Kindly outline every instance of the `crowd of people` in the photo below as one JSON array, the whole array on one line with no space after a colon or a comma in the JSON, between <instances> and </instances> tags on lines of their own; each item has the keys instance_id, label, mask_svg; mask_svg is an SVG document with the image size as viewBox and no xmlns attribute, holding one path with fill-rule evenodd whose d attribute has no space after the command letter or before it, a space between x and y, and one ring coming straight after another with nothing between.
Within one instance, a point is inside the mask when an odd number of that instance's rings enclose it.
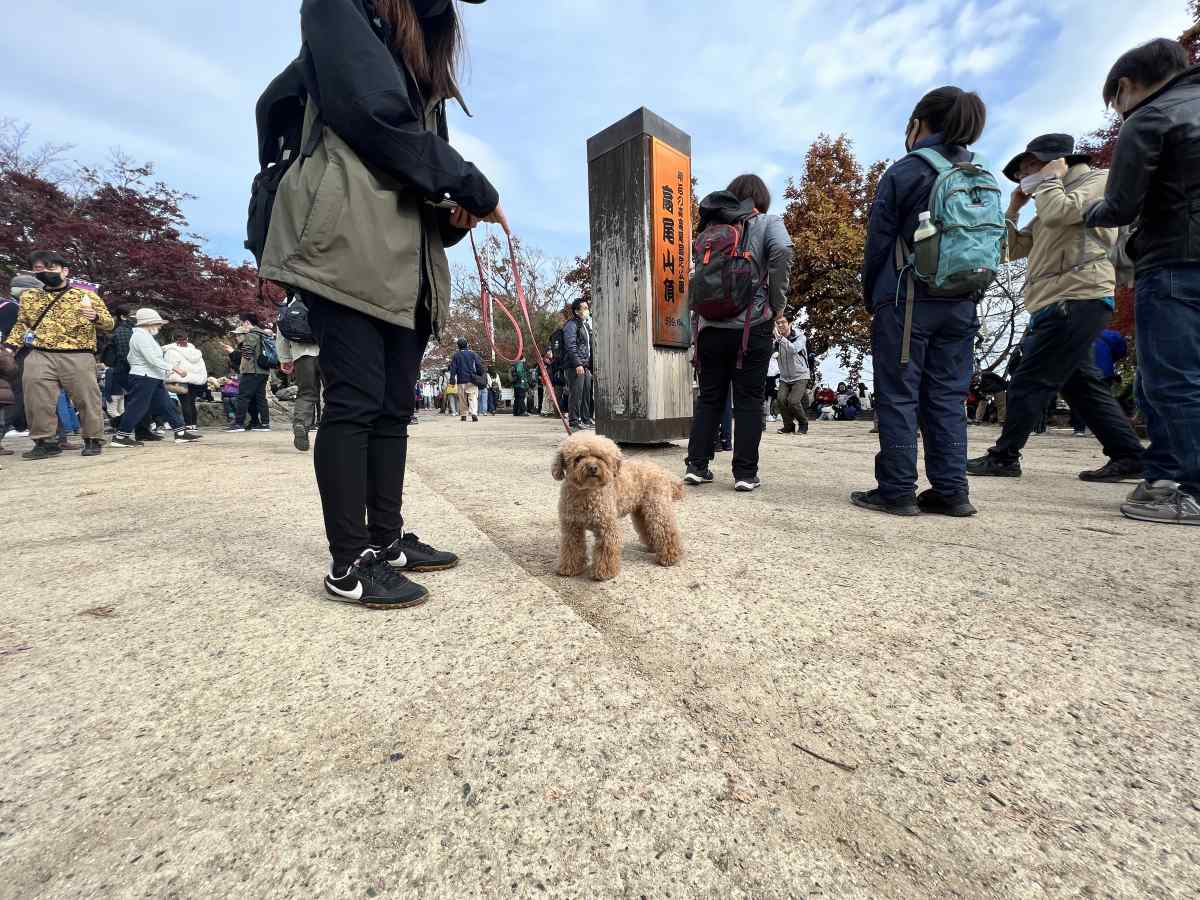
<instances>
[{"instance_id":1,"label":"crowd of people","mask_svg":"<svg viewBox=\"0 0 1200 900\"><path fill-rule=\"evenodd\" d=\"M761 434L776 415L783 434L804 434L812 416L851 420L872 412L879 435L875 487L850 496L860 508L899 515L974 515L967 476L1019 477L1026 443L1060 394L1110 458L1103 468L1080 476L1091 481L1141 480L1121 511L1149 522L1200 524L1200 230L1194 227L1200 182L1200 76L1179 44L1161 39L1123 54L1102 86L1103 98L1124 120L1110 172L1097 170L1066 134L1037 137L1002 172L1017 185L1004 211L996 178L970 149L984 133L988 112L979 96L950 85L927 93L914 107L903 138L906 155L883 174L871 211L862 277L863 298L871 313L874 387L820 384L799 322L785 315L793 247L763 179L748 173L701 201L699 228L731 228L748 289L733 313L696 312L696 397L684 479L691 485L710 484L715 454L729 449L736 490L758 490ZM370 20L337 4L304 4L302 53L263 93L258 118L264 160L294 137L302 148L303 166L281 167L260 255L260 275L288 291L275 327L246 312L225 349L231 372L214 378L183 331L158 341L166 322L152 308L114 317L97 294L71 282L68 261L52 253L35 253L28 274L16 278L0 373L11 387L5 408L34 441L27 459L49 459L71 447L58 414L65 396L78 414L84 456L102 453L109 413L112 448L133 449L168 430L179 444L199 440L196 399L220 395L234 432L271 429L269 386L291 392L295 448L305 452L318 421L314 460L331 560L323 582L331 597L382 609L423 603L429 592L406 575L454 567L458 557L423 542L407 527L402 513L408 434L420 406L473 422L498 411L502 381L465 339L439 377L421 380L420 367L430 337L448 322L450 287L446 251L483 220L509 228L495 187L448 143L445 104L459 97L453 73L461 36L457 7L442 0L383 4ZM1010 258L1028 257L1028 331L1002 385L977 383L975 399L989 395L1003 430L986 456L967 460L967 417L982 265L959 280L952 254L998 262L1005 244ZM594 336L587 300L575 301L546 351L553 397L525 361L512 372L513 415L547 414L556 399L573 429L595 425ZM1113 316L1116 268L1132 269L1137 286L1136 401L1151 438L1144 449L1094 357ZM332 166L348 196L339 216L315 216L316 189ZM923 441L929 489L917 495L917 436ZM1018 217L1029 204L1037 215L1022 228Z\"/></svg>"}]
</instances>

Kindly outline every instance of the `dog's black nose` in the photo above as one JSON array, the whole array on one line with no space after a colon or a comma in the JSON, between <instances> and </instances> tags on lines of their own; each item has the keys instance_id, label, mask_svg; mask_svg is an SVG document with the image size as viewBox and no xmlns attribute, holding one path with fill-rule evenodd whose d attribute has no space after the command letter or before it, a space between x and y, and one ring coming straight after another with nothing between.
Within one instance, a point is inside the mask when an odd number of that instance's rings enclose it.
<instances>
[{"instance_id":1,"label":"dog's black nose","mask_svg":"<svg viewBox=\"0 0 1200 900\"><path fill-rule=\"evenodd\" d=\"M589 474L593 475L597 475L599 472L599 466L594 464L588 466Z\"/></svg>"}]
</instances>

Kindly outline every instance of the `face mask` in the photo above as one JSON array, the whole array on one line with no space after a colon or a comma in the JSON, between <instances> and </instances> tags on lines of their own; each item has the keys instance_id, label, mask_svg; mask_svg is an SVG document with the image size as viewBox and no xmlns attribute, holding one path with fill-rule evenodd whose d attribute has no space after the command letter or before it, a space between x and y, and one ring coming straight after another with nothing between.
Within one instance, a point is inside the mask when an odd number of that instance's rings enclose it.
<instances>
[{"instance_id":1,"label":"face mask","mask_svg":"<svg viewBox=\"0 0 1200 900\"><path fill-rule=\"evenodd\" d=\"M1020 190L1027 196L1032 197L1035 190L1046 181L1051 180L1053 176L1039 172L1023 178L1020 183Z\"/></svg>"},{"instance_id":2,"label":"face mask","mask_svg":"<svg viewBox=\"0 0 1200 900\"><path fill-rule=\"evenodd\" d=\"M65 281L62 274L59 272L44 271L35 273L35 277L44 285L51 288L61 287Z\"/></svg>"}]
</instances>

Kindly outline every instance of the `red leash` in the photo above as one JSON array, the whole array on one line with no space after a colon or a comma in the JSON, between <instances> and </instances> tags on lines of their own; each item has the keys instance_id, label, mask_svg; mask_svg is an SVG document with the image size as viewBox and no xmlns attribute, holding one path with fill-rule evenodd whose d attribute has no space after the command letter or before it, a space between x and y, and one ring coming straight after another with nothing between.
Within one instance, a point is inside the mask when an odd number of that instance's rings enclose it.
<instances>
[{"instance_id":1,"label":"red leash","mask_svg":"<svg viewBox=\"0 0 1200 900\"><path fill-rule=\"evenodd\" d=\"M484 327L493 350L507 362L514 363L523 358L524 345L523 334L519 323L503 302L491 296L482 262L472 232L470 237L481 284L481 310ZM535 352L537 365L544 388L549 394L555 409L568 435L572 434L568 421L559 404L557 394L545 365L542 352L538 346L516 257L512 234L507 233L510 262L519 306L529 331L531 343ZM510 359L497 350L493 333L490 307L492 303L498 304L515 328L518 343L515 357Z\"/></svg>"}]
</instances>

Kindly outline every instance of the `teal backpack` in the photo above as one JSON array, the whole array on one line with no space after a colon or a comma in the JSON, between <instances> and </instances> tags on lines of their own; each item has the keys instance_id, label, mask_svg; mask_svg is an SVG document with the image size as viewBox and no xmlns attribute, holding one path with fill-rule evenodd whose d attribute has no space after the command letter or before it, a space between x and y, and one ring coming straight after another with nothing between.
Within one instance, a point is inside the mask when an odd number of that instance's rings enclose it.
<instances>
[{"instance_id":1,"label":"teal backpack","mask_svg":"<svg viewBox=\"0 0 1200 900\"><path fill-rule=\"evenodd\" d=\"M914 253L902 236L897 240L896 267L900 274L896 298L907 273L908 293L901 363L908 363L916 278L926 284L932 296L952 297L980 293L993 283L1001 265L1007 230L1000 186L982 158L973 154L968 162L952 163L934 150L926 148L909 154L920 158L935 169L938 177L931 191L929 212L939 234L920 244Z\"/></svg>"}]
</instances>

